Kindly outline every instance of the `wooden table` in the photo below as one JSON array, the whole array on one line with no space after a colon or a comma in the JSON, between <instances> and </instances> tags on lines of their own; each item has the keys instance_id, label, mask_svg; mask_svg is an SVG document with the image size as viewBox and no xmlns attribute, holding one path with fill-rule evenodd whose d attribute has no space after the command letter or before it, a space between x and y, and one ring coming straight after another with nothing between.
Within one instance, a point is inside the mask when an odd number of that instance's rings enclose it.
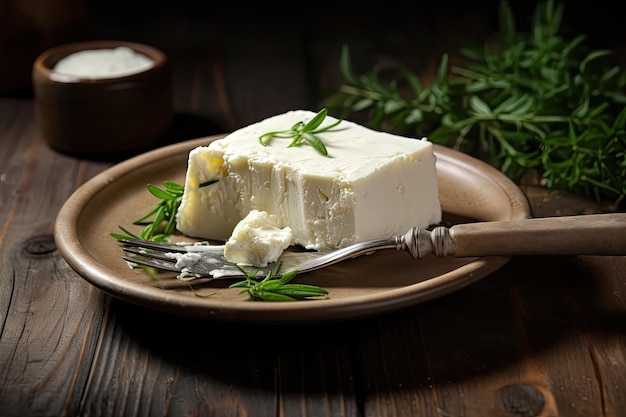
<instances>
[{"instance_id":1,"label":"wooden table","mask_svg":"<svg viewBox=\"0 0 626 417\"><path fill-rule=\"evenodd\" d=\"M149 310L113 298L86 282L67 265L54 246L53 225L59 208L78 186L117 161L78 159L51 150L38 132L31 95L8 94L0 99L0 416L442 416L626 416L626 257L558 256L516 258L491 275L455 293L385 315L351 321L300 326L257 326L190 319ZM267 116L295 108L318 108L315 88L334 79L323 79L337 58L322 47L300 50L302 39L276 37L272 47L260 45L243 57L236 49L204 49L196 55L162 44L174 60L176 121L168 140L177 141L225 132ZM595 211L599 208L564 195L526 188L537 216ZM250 71L251 65L272 64L272 71ZM310 56L318 58L310 73Z\"/></svg>"}]
</instances>

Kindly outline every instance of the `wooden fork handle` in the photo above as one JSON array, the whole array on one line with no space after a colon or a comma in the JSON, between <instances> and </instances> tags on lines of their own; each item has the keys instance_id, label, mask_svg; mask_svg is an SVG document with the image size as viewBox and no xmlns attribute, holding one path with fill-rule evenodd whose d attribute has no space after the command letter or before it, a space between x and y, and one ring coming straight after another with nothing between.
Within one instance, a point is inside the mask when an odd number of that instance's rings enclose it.
<instances>
[{"instance_id":1,"label":"wooden fork handle","mask_svg":"<svg viewBox=\"0 0 626 417\"><path fill-rule=\"evenodd\" d=\"M463 257L496 255L507 256L530 255L626 255L626 213L612 213L608 214L598 214L528 219L508 221L481 222L458 224L449 228L437 227L425 235L423 230L418 233L410 231L405 235L402 246L416 258L424 257L427 252L433 253L438 256L450 256Z\"/></svg>"}]
</instances>

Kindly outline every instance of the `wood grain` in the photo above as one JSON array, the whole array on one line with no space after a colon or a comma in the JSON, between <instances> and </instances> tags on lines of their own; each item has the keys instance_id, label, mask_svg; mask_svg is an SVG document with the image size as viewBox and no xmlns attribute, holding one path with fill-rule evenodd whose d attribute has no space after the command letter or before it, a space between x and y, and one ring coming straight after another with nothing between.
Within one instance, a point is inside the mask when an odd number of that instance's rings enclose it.
<instances>
[{"instance_id":1,"label":"wood grain","mask_svg":"<svg viewBox=\"0 0 626 417\"><path fill-rule=\"evenodd\" d=\"M0 416L356 416L517 417L521 416L620 417L626 408L626 256L519 256L493 274L453 294L381 316L321 325L248 325L201 321L160 313L117 300L88 284L66 264L54 247L53 224L60 206L81 184L117 161L76 159L49 149L37 129L31 96L0 97ZM249 41L256 25L225 44L219 34L226 29L224 19L188 18L187 25L170 23L158 34L130 25L108 26L102 10L94 35L125 35L139 41L162 39L162 44L175 58L176 123L168 136L154 146L228 131L286 109L316 106L319 92L334 83L340 41L351 39L365 58L358 65L366 69L371 61L416 43L402 37L401 27L393 26L374 42L368 42L368 31L355 20L349 27L331 18L323 33L286 34L273 27L266 36L273 41L256 47ZM527 186L536 214L543 216L597 212L600 208L586 201L551 196ZM180 18L180 6L170 5L169 18ZM464 27L480 31L480 21L466 21ZM179 48L196 33L194 47ZM428 20L424 26L435 29L442 21ZM128 7L133 14L145 10L134 3ZM363 19L373 18L363 10Z\"/></svg>"},{"instance_id":2,"label":"wood grain","mask_svg":"<svg viewBox=\"0 0 626 417\"><path fill-rule=\"evenodd\" d=\"M0 396L0 409L9 415L40 415L44 411L53 415L62 415L67 406L77 402L75 387L83 386L89 375L79 370L89 367L103 318L102 311L92 308L104 302L103 295L88 285L69 268L56 252L52 235L55 216L60 206L77 185L77 174L92 175L100 169L97 165L80 169L81 162L60 156L49 150L38 135L33 122L33 107L31 102L2 102L1 114L13 113L14 117L4 120L11 122L2 135L2 188L0 245L2 252L0 285L2 297L1 345L2 365L2 388Z\"/></svg>"},{"instance_id":3,"label":"wood grain","mask_svg":"<svg viewBox=\"0 0 626 417\"><path fill-rule=\"evenodd\" d=\"M553 416L619 415L626 405L620 389L625 383L625 257L563 256L534 256L517 258L493 275L449 296L383 316L319 326L249 326L202 322L159 313L113 299L90 286L71 270L54 249L52 229L56 212L72 191L111 163L75 159L48 149L36 131L31 101L0 100L2 118L1 263L0 415L90 415L260 415L395 416L399 415L500 416L530 415Z\"/></svg>"}]
</instances>

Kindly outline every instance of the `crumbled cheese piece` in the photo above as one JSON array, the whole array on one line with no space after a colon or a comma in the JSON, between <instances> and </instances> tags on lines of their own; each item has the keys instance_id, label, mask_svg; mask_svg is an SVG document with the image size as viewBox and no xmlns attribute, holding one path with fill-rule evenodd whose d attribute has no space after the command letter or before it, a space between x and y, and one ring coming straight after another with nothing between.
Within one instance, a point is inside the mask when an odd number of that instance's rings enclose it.
<instances>
[{"instance_id":1,"label":"crumbled cheese piece","mask_svg":"<svg viewBox=\"0 0 626 417\"><path fill-rule=\"evenodd\" d=\"M290 227L279 227L276 216L271 215L264 211L252 210L244 219L237 224L231 236L225 244L224 255L231 262L259 267L264 267L271 263L276 262L284 250L289 247L292 239L292 235Z\"/></svg>"},{"instance_id":2,"label":"crumbled cheese piece","mask_svg":"<svg viewBox=\"0 0 626 417\"><path fill-rule=\"evenodd\" d=\"M200 253L194 252L187 252L183 253L175 252L169 252L164 255L170 258L175 259L176 261L175 267L180 270L186 272L187 268L194 266L201 258Z\"/></svg>"}]
</instances>

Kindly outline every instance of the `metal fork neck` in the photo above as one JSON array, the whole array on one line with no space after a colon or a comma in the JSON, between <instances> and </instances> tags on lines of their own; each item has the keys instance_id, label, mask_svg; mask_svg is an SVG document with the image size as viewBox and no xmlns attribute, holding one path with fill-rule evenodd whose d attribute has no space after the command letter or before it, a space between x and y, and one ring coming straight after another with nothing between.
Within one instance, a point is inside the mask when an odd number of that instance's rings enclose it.
<instances>
[{"instance_id":1,"label":"metal fork neck","mask_svg":"<svg viewBox=\"0 0 626 417\"><path fill-rule=\"evenodd\" d=\"M438 226L431 231L418 227L413 227L405 234L396 237L396 249L409 252L413 258L420 259L430 254L440 257L453 256L455 252L455 246L448 227Z\"/></svg>"}]
</instances>

